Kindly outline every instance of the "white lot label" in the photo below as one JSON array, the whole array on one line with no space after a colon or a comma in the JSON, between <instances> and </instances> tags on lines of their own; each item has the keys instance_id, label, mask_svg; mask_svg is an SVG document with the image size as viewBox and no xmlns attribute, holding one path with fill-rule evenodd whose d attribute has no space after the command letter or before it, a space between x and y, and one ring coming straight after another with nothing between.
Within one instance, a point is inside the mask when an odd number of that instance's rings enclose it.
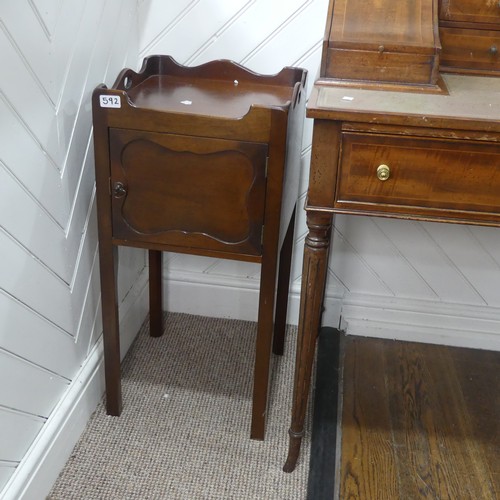
<instances>
[{"instance_id":1,"label":"white lot label","mask_svg":"<svg viewBox=\"0 0 500 500\"><path fill-rule=\"evenodd\" d=\"M119 96L107 95L101 95L99 96L100 100L100 105L101 107L110 108L120 108L121 106L121 97Z\"/></svg>"}]
</instances>

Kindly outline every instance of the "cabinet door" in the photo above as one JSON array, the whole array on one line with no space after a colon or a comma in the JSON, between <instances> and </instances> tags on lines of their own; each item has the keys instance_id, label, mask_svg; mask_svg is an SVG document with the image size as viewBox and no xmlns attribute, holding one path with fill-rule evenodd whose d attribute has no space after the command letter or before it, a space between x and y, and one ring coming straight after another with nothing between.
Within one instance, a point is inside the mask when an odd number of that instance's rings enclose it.
<instances>
[{"instance_id":1,"label":"cabinet door","mask_svg":"<svg viewBox=\"0 0 500 500\"><path fill-rule=\"evenodd\" d=\"M204 250L243 253L253 255L261 255L261 238L265 204L267 144L116 129L110 129L111 178L110 179L114 238L143 244L154 243L171 247L188 247L200 253Z\"/></svg>"},{"instance_id":2,"label":"cabinet door","mask_svg":"<svg viewBox=\"0 0 500 500\"><path fill-rule=\"evenodd\" d=\"M498 0L442 0L440 3L440 20L462 22L487 23L500 24L500 4Z\"/></svg>"}]
</instances>

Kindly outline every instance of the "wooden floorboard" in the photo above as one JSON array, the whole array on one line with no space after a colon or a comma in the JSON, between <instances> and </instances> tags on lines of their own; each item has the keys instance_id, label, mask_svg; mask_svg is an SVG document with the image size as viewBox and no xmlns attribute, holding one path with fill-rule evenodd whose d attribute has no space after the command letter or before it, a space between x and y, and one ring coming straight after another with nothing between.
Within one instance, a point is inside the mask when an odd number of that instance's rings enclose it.
<instances>
[{"instance_id":1,"label":"wooden floorboard","mask_svg":"<svg viewBox=\"0 0 500 500\"><path fill-rule=\"evenodd\" d=\"M344 343L343 374L343 401L340 440L340 454L334 467L340 468L338 494L341 500L354 499L378 500L405 499L468 499L495 500L500 498L500 353L496 352L347 336ZM332 490L330 498L335 498Z\"/></svg>"}]
</instances>

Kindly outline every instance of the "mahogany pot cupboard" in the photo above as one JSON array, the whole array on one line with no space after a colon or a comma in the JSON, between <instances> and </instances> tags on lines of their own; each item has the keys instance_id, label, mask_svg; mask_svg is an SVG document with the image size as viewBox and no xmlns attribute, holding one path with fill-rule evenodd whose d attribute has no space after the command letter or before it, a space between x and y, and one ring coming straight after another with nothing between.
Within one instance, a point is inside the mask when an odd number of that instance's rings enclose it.
<instances>
[{"instance_id":1,"label":"mahogany pot cupboard","mask_svg":"<svg viewBox=\"0 0 500 500\"><path fill-rule=\"evenodd\" d=\"M298 189L300 150L305 108L306 70L288 67L273 76L256 74L230 61L215 61L196 67L183 67L168 56L152 56L145 59L141 70L137 73L128 69L122 71L111 88L101 85L93 92L93 111L96 179L107 411L110 415L119 415L122 409L117 288L117 246L128 246L148 249L149 260L150 334L159 337L163 332L162 289L162 251L168 251L260 263L261 268L251 427L251 438L264 439L270 361L274 330L274 352L282 355L284 338L295 211Z\"/></svg>"}]
</instances>

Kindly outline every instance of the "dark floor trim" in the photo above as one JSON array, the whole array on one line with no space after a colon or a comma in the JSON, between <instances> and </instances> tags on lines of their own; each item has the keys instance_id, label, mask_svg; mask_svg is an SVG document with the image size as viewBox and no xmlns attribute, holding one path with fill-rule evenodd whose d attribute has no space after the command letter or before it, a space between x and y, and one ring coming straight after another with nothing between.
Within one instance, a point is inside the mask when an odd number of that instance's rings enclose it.
<instances>
[{"instance_id":1,"label":"dark floor trim","mask_svg":"<svg viewBox=\"0 0 500 500\"><path fill-rule=\"evenodd\" d=\"M335 486L338 415L339 372L340 362L340 346L343 333L335 328L323 327L320 331L318 343L315 390L311 445L310 465L307 496L308 500L330 500L334 499Z\"/></svg>"}]
</instances>

